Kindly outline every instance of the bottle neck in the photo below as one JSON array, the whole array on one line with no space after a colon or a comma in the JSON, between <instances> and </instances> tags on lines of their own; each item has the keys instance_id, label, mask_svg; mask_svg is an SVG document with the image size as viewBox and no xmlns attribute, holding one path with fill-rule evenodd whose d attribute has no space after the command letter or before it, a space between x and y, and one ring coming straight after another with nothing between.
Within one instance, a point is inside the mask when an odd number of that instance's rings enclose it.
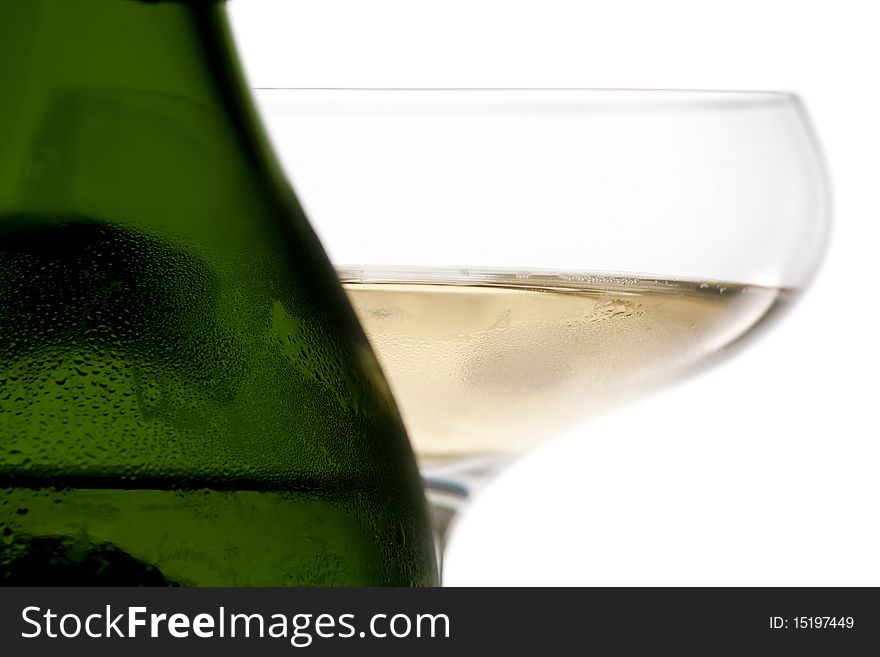
<instances>
[{"instance_id":1,"label":"bottle neck","mask_svg":"<svg viewBox=\"0 0 880 657\"><path fill-rule=\"evenodd\" d=\"M0 90L0 214L15 212L79 214L115 221L172 225L185 212L189 223L239 209L254 212L253 202L277 202L285 186L253 111L234 52L222 0L30 0L0 3Z\"/></svg>"}]
</instances>

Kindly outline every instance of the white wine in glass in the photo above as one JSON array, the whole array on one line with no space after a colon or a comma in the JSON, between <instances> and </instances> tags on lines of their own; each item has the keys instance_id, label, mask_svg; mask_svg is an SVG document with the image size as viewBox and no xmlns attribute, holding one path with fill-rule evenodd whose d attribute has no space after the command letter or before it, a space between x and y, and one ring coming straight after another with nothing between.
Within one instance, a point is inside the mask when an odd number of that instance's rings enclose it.
<instances>
[{"instance_id":1,"label":"white wine in glass","mask_svg":"<svg viewBox=\"0 0 880 657\"><path fill-rule=\"evenodd\" d=\"M607 274L465 271L342 269L337 271L385 372L402 412L415 449L422 460L445 461L520 451L644 390L682 374L743 337L791 296L785 289L714 282L676 281Z\"/></svg>"},{"instance_id":2,"label":"white wine in glass","mask_svg":"<svg viewBox=\"0 0 880 657\"><path fill-rule=\"evenodd\" d=\"M514 455L577 424L729 354L805 289L818 267L827 239L830 217L828 184L820 149L800 99L783 92L559 90L495 90L261 90L256 94L273 140L385 371L419 458L441 538L461 501Z\"/></svg>"}]
</instances>

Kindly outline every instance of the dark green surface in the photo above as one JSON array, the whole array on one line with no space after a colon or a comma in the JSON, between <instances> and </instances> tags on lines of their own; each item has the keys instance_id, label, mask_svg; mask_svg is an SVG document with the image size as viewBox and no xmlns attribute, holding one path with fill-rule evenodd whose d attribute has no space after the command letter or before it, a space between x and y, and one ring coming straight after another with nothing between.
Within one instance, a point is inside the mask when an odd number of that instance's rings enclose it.
<instances>
[{"instance_id":1,"label":"dark green surface","mask_svg":"<svg viewBox=\"0 0 880 657\"><path fill-rule=\"evenodd\" d=\"M9 583L84 583L216 585L434 584L433 551L416 467L389 392L332 270L266 145L232 54L222 3L138 2L134 0L0 0L0 580Z\"/></svg>"}]
</instances>

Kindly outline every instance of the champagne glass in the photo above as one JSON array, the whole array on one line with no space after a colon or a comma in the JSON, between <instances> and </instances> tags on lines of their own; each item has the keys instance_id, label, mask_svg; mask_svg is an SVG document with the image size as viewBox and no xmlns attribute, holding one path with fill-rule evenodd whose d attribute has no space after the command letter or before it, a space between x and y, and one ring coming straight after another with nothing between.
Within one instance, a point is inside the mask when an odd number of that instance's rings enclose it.
<instances>
[{"instance_id":1,"label":"champagne glass","mask_svg":"<svg viewBox=\"0 0 880 657\"><path fill-rule=\"evenodd\" d=\"M451 520L469 495L509 460L535 444L733 352L803 291L820 263L829 228L829 189L821 155L802 102L795 95L777 92L621 90L415 90L262 89L256 98L283 162L337 270L389 380L421 464L441 546Z\"/></svg>"}]
</instances>

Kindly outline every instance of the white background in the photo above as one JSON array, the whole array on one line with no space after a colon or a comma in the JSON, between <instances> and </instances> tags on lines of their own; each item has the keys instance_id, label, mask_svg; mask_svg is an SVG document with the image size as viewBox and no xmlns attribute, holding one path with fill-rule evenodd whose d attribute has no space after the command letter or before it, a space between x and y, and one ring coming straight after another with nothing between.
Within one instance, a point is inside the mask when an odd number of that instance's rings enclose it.
<instances>
[{"instance_id":1,"label":"white background","mask_svg":"<svg viewBox=\"0 0 880 657\"><path fill-rule=\"evenodd\" d=\"M835 200L835 226L822 271L797 307L768 335L722 366L543 446L508 470L476 502L461 523L447 555L447 585L880 585L880 432L878 428L878 306L874 276L880 254L880 4L873 0L580 0L232 0L229 11L250 83L256 86L537 87L605 87L779 89L800 92L810 110L829 160Z\"/></svg>"}]
</instances>

